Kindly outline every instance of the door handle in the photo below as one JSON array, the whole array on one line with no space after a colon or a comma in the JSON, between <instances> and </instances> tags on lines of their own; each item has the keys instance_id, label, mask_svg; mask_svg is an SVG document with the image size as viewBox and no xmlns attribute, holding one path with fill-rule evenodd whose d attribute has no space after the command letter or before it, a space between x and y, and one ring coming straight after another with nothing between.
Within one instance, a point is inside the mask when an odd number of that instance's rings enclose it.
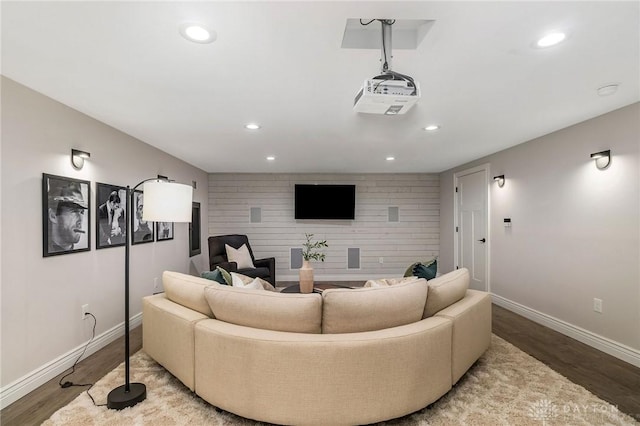
<instances>
[{"instance_id":1,"label":"door handle","mask_svg":"<svg viewBox=\"0 0 640 426\"><path fill-rule=\"evenodd\" d=\"M481 239L476 241L478 241L484 243L486 242L486 239L484 238Z\"/></svg>"}]
</instances>

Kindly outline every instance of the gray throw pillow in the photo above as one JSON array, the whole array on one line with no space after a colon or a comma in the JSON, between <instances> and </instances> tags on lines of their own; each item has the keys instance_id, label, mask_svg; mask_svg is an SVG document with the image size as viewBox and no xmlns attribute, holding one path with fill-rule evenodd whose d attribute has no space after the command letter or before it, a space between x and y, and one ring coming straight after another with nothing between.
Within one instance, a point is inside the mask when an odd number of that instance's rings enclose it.
<instances>
[{"instance_id":1,"label":"gray throw pillow","mask_svg":"<svg viewBox=\"0 0 640 426\"><path fill-rule=\"evenodd\" d=\"M204 278L215 281L221 284L225 285L227 284L224 279L223 275L220 270L217 268L215 270L211 271L205 271L201 273L201 277Z\"/></svg>"},{"instance_id":2,"label":"gray throw pillow","mask_svg":"<svg viewBox=\"0 0 640 426\"><path fill-rule=\"evenodd\" d=\"M211 280L224 285L233 285L233 281L230 273L229 273L220 267L218 266L212 271L205 271L199 275L205 279Z\"/></svg>"}]
</instances>

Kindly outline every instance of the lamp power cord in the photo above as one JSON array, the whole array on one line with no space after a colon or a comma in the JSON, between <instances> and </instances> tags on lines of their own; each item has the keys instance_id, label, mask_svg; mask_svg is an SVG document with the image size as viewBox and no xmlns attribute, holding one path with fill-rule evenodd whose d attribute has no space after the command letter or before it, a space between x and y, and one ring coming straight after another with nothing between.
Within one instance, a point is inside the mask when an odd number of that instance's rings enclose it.
<instances>
[{"instance_id":1,"label":"lamp power cord","mask_svg":"<svg viewBox=\"0 0 640 426\"><path fill-rule=\"evenodd\" d=\"M59 385L61 388L78 387L88 387L86 390L87 394L90 398L95 406L103 406L107 404L102 404L98 405L95 401L89 390L93 387L94 383L74 383L71 381L64 381L64 379L71 375L75 372L76 366L82 357L84 356L89 345L95 338L95 332L97 324L97 319L92 313L88 312L84 316L91 316L93 319L92 336L86 344L83 349L81 353L70 368L71 371L61 377L59 381Z\"/></svg>"}]
</instances>

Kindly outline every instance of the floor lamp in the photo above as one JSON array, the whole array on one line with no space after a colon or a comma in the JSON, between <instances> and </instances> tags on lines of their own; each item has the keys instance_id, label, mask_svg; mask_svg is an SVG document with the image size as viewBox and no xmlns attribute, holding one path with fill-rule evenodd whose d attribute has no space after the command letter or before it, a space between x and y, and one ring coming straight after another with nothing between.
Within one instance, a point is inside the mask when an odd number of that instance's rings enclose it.
<instances>
[{"instance_id":1,"label":"floor lamp","mask_svg":"<svg viewBox=\"0 0 640 426\"><path fill-rule=\"evenodd\" d=\"M192 200L193 190L192 186L171 182L167 177L159 176L157 178L144 180L132 188L126 186L126 197L127 203L125 215L126 228L125 241L125 384L114 389L108 394L107 403L108 408L118 410L133 406L142 401L146 398L146 386L142 383L130 383L129 336L129 274L130 240L132 238L130 212L133 205L132 195L139 186L143 185L144 200L143 215L143 220L154 222L158 221L165 222L191 222L192 214Z\"/></svg>"}]
</instances>

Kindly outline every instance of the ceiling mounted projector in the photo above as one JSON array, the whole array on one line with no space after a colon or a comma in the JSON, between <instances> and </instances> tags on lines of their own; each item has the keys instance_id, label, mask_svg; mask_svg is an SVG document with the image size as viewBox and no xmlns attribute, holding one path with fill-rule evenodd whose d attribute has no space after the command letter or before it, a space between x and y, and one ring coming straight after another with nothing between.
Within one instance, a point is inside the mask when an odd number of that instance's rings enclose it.
<instances>
[{"instance_id":1,"label":"ceiling mounted projector","mask_svg":"<svg viewBox=\"0 0 640 426\"><path fill-rule=\"evenodd\" d=\"M363 86L354 99L354 111L362 113L381 114L389 115L404 114L420 99L420 88L418 83L406 80L385 80L375 77L371 79L365 80Z\"/></svg>"},{"instance_id":2,"label":"ceiling mounted projector","mask_svg":"<svg viewBox=\"0 0 640 426\"><path fill-rule=\"evenodd\" d=\"M411 77L391 70L390 61L387 57L387 49L389 49L389 58L391 58L391 27L396 20L377 19L382 25L382 74L366 80L354 99L354 111L361 113L392 115L405 114L421 97L419 84ZM367 23L360 23L367 26L375 20L371 20Z\"/></svg>"}]
</instances>

